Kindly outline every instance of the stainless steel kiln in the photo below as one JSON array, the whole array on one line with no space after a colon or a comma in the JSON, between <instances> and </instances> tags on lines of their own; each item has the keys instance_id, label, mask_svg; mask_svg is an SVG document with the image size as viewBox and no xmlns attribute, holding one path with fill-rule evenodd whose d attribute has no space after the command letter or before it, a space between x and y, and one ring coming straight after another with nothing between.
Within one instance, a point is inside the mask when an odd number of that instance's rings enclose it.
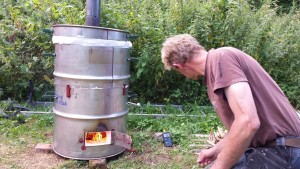
<instances>
[{"instance_id":1,"label":"stainless steel kiln","mask_svg":"<svg viewBox=\"0 0 300 169\"><path fill-rule=\"evenodd\" d=\"M55 80L55 101L54 108L55 118L54 141L53 150L58 154L64 157L76 159L95 159L114 156L124 151L126 146L118 146L122 144L131 144L131 139L126 134L126 116L128 112L127 97L130 76L129 67L130 53L131 43L128 38L130 33L122 30L91 26L68 25L53 25L53 42L55 45L55 68L54 72ZM109 142L110 138L113 141Z\"/></svg>"}]
</instances>

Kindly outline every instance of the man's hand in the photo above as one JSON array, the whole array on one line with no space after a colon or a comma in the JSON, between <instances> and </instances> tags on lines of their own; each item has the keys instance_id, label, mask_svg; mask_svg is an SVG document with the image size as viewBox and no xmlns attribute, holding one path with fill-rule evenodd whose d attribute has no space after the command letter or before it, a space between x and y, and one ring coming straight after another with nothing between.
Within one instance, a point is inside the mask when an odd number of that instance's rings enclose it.
<instances>
[{"instance_id":1,"label":"man's hand","mask_svg":"<svg viewBox=\"0 0 300 169\"><path fill-rule=\"evenodd\" d=\"M197 163L202 167L204 167L208 165L217 158L218 153L215 148L212 148L208 149L201 150L201 152L196 154L198 154L198 156Z\"/></svg>"}]
</instances>

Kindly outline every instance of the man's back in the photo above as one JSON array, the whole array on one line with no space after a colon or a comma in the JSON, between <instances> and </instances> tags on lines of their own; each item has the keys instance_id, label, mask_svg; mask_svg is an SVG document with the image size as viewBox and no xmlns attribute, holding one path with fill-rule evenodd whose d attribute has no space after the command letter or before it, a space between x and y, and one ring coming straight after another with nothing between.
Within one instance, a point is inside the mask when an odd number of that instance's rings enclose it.
<instances>
[{"instance_id":1,"label":"man's back","mask_svg":"<svg viewBox=\"0 0 300 169\"><path fill-rule=\"evenodd\" d=\"M240 50L230 47L224 47L215 50L213 49L209 51L207 60L205 77L208 90L208 94L220 118L225 126L229 128L234 119L233 114L229 106L224 93L224 88L238 82L248 82L251 89L261 124L260 128L255 135L251 145L255 147L261 146L275 139L279 136L300 136L300 120L296 113L296 112L280 88L264 69L251 57Z\"/></svg>"}]
</instances>

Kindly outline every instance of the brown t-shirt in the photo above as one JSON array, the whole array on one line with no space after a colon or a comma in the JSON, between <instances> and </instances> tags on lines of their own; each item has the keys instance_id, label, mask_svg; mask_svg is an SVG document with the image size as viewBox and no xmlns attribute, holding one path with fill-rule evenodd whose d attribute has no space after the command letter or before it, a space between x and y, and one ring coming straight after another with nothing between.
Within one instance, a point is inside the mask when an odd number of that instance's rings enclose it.
<instances>
[{"instance_id":1,"label":"brown t-shirt","mask_svg":"<svg viewBox=\"0 0 300 169\"><path fill-rule=\"evenodd\" d=\"M230 47L223 47L218 49L211 49L208 53L205 72L205 80L208 90L208 96L222 122L227 129L229 129L234 119L234 115L230 108L225 96L224 89L225 88L235 83L242 82L247 82L250 86L261 124L259 129L253 139L250 146L255 147L262 146L279 136L300 136L300 120L295 110L289 102L287 98L277 84L255 59L243 52L237 49Z\"/></svg>"}]
</instances>

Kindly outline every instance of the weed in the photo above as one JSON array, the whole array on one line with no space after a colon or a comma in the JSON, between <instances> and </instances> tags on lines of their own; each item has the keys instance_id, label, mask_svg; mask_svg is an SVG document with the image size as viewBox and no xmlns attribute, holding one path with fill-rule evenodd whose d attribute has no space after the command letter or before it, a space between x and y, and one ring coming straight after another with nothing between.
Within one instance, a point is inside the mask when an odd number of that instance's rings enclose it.
<instances>
[{"instance_id":1,"label":"weed","mask_svg":"<svg viewBox=\"0 0 300 169\"><path fill-rule=\"evenodd\" d=\"M201 108L195 105L189 106L183 106L182 109L178 109L171 105L163 106L159 108L149 104L148 107L130 107L130 114L137 114L143 112L150 116L137 116L127 115L128 127L128 134L133 138L133 147L137 152L126 152L116 159L108 161L109 168L183 168L197 168L196 157L189 146L193 140L189 138L191 134L207 132L212 128L220 124L211 108ZM4 144L3 153L15 152L14 153L1 159L1 164L12 167L19 168L18 162L13 159L17 155L27 153L28 148L32 148L32 144L43 143L53 143L54 114L44 114L42 115L32 115L28 117L24 117L25 123L19 123L17 119L0 119L0 149ZM56 168L64 169L65 168L88 168L88 161L80 160L76 160L64 159ZM153 133L167 131L171 132L174 143L173 148L166 148L161 140L155 138ZM153 113L165 113L171 116L156 118L150 115ZM187 115L191 113L198 116L197 118L188 116L175 116L179 114ZM40 107L38 111L44 111ZM47 106L44 110L48 110Z\"/></svg>"}]
</instances>

